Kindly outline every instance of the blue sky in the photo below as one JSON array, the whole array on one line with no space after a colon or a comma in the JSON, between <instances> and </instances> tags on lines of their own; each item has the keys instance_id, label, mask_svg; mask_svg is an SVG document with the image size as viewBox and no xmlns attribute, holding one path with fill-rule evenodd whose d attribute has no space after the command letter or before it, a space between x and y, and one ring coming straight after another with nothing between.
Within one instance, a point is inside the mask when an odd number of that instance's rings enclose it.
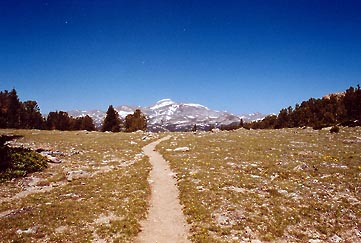
<instances>
[{"instance_id":1,"label":"blue sky","mask_svg":"<svg viewBox=\"0 0 361 243\"><path fill-rule=\"evenodd\" d=\"M343 91L361 82L361 1L305 0L276 1L270 0L230 1L137 1L133 0L127 1L34 1L0 0L0 90L16 88L21 100L37 100L43 113L57 110L90 109L94 108L106 110L109 104L150 105L163 98L170 98L179 102L199 103L218 110L226 110L236 114L253 112L276 113L283 108L313 97L321 97L327 93Z\"/></svg>"}]
</instances>

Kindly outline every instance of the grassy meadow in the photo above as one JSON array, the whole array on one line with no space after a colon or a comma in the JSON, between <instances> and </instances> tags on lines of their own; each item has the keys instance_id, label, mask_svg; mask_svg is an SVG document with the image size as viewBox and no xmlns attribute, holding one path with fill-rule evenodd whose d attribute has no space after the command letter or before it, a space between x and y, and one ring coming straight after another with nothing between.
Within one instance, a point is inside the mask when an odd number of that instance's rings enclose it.
<instances>
[{"instance_id":1,"label":"grassy meadow","mask_svg":"<svg viewBox=\"0 0 361 243\"><path fill-rule=\"evenodd\" d=\"M11 134L25 136L11 143L15 146L23 146L28 148L49 150L55 153L51 154L62 162L60 163L49 163L49 167L43 171L31 174L24 178L16 179L0 184L0 242L90 242L95 241L102 242L131 242L140 230L140 220L145 217L150 193L150 189L147 179L151 168L148 158L142 154L142 147L151 141L157 139L158 135L147 136L143 133L113 133L88 132L82 131L72 132L25 130L0 130L0 134Z\"/></svg>"},{"instance_id":2,"label":"grassy meadow","mask_svg":"<svg viewBox=\"0 0 361 243\"><path fill-rule=\"evenodd\" d=\"M347 242L361 242L361 128L341 128L340 133L334 134L324 130L320 131L309 129L256 130L242 130L214 133L175 133L170 140L162 142L157 148L169 162L176 175L180 192L180 198L187 220L191 225L191 238L193 242ZM177 152L176 147L189 147L187 152Z\"/></svg>"},{"instance_id":3,"label":"grassy meadow","mask_svg":"<svg viewBox=\"0 0 361 243\"><path fill-rule=\"evenodd\" d=\"M159 144L157 148L169 162L177 180L180 191L180 198L186 218L191 227L190 238L194 242L361 242L361 128L341 128L340 133L334 134L324 130L318 131L310 129L244 130L225 132L172 133L170 139ZM166 134L124 133L74 132L24 130L0 130L0 134L20 135L24 137L10 143L14 146L19 146L50 151L62 163L52 163L43 171L30 174L26 177L0 183L0 242L133 242L140 229L140 220L145 218L149 204L150 190L148 178L151 167L148 159L142 152L142 147ZM180 147L189 147L185 149L175 150Z\"/></svg>"}]
</instances>

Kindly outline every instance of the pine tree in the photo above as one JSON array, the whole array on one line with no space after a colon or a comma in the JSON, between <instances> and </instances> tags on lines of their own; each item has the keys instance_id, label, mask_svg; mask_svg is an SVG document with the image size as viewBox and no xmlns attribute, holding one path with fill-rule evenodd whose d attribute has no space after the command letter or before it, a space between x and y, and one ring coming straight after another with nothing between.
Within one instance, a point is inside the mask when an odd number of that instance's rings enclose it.
<instances>
[{"instance_id":1,"label":"pine tree","mask_svg":"<svg viewBox=\"0 0 361 243\"><path fill-rule=\"evenodd\" d=\"M288 127L289 123L288 109L281 109L278 115L277 120L275 127L277 129Z\"/></svg>"},{"instance_id":2,"label":"pine tree","mask_svg":"<svg viewBox=\"0 0 361 243\"><path fill-rule=\"evenodd\" d=\"M17 93L15 89L14 89L9 93L8 97L7 106L7 127L10 128L20 128L21 123L21 119L20 114L22 106L21 102L19 100Z\"/></svg>"},{"instance_id":3,"label":"pine tree","mask_svg":"<svg viewBox=\"0 0 361 243\"><path fill-rule=\"evenodd\" d=\"M3 93L1 90L0 95L0 128L6 128L7 126L7 106L8 92L6 89Z\"/></svg>"},{"instance_id":4,"label":"pine tree","mask_svg":"<svg viewBox=\"0 0 361 243\"><path fill-rule=\"evenodd\" d=\"M84 116L86 117L82 117L81 128L81 130L94 131L96 130L95 127L93 120L89 115Z\"/></svg>"},{"instance_id":5,"label":"pine tree","mask_svg":"<svg viewBox=\"0 0 361 243\"><path fill-rule=\"evenodd\" d=\"M242 128L244 127L244 122L242 118L240 121L239 127Z\"/></svg>"},{"instance_id":6,"label":"pine tree","mask_svg":"<svg viewBox=\"0 0 361 243\"><path fill-rule=\"evenodd\" d=\"M115 110L112 105L110 105L107 111L106 116L103 123L102 130L103 132L107 131L116 132L120 132L120 129L121 121L119 117L119 115Z\"/></svg>"},{"instance_id":7,"label":"pine tree","mask_svg":"<svg viewBox=\"0 0 361 243\"><path fill-rule=\"evenodd\" d=\"M346 119L349 120L361 120L361 90L359 85L357 85L357 88L350 87L346 92L343 102L346 110Z\"/></svg>"},{"instance_id":8,"label":"pine tree","mask_svg":"<svg viewBox=\"0 0 361 243\"><path fill-rule=\"evenodd\" d=\"M196 132L197 130L197 125L195 123L192 129L192 132Z\"/></svg>"},{"instance_id":9,"label":"pine tree","mask_svg":"<svg viewBox=\"0 0 361 243\"><path fill-rule=\"evenodd\" d=\"M62 111L56 112L50 112L47 118L46 125L48 130L59 130L63 131L67 130L71 130L71 119L68 114L67 112Z\"/></svg>"},{"instance_id":10,"label":"pine tree","mask_svg":"<svg viewBox=\"0 0 361 243\"><path fill-rule=\"evenodd\" d=\"M84 117L77 117L75 118L71 117L70 120L70 126L69 130L73 130L71 131L78 130L82 130L81 126L83 118Z\"/></svg>"},{"instance_id":11,"label":"pine tree","mask_svg":"<svg viewBox=\"0 0 361 243\"><path fill-rule=\"evenodd\" d=\"M23 128L32 129L42 129L44 125L44 119L40 113L40 109L36 101L27 101L23 103L22 122L21 121L22 125Z\"/></svg>"},{"instance_id":12,"label":"pine tree","mask_svg":"<svg viewBox=\"0 0 361 243\"><path fill-rule=\"evenodd\" d=\"M125 121L125 128L127 132L134 132L139 130L144 131L146 130L147 126L147 120L146 116L142 113L140 109L138 109L133 113L135 114L130 114L126 116Z\"/></svg>"},{"instance_id":13,"label":"pine tree","mask_svg":"<svg viewBox=\"0 0 361 243\"><path fill-rule=\"evenodd\" d=\"M73 118L74 117L69 117L69 125L67 129L68 130L74 131L77 130L81 130L94 131L95 129L95 124L94 126L93 119L89 116L87 115L83 117L79 117Z\"/></svg>"}]
</instances>

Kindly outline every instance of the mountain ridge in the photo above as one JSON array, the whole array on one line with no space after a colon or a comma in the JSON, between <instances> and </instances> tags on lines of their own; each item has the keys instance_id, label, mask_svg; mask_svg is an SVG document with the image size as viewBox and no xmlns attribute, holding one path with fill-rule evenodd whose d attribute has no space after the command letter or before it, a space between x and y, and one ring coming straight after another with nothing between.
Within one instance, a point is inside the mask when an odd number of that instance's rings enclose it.
<instances>
[{"instance_id":1,"label":"mountain ridge","mask_svg":"<svg viewBox=\"0 0 361 243\"><path fill-rule=\"evenodd\" d=\"M148 126L147 130L154 132L163 131L189 131L196 126L197 130L208 130L217 127L239 124L242 118L246 122L263 119L266 115L257 112L250 114L235 115L231 113L224 111L213 110L201 104L176 102L168 98L162 99L149 106L142 107L138 106L122 105L114 107L114 108L123 120L127 114L132 114L136 109L140 109L148 118ZM77 117L89 115L94 121L95 125L99 128L101 126L106 114L106 111L96 110L83 111L79 110L74 110L68 112L72 117Z\"/></svg>"}]
</instances>

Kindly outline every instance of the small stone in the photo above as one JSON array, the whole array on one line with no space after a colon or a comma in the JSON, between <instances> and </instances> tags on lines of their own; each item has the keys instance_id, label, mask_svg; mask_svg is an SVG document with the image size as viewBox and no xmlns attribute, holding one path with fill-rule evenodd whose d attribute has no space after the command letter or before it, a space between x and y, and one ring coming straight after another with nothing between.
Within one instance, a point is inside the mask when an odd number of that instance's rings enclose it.
<instances>
[{"instance_id":1,"label":"small stone","mask_svg":"<svg viewBox=\"0 0 361 243\"><path fill-rule=\"evenodd\" d=\"M320 243L323 242L319 239L311 239L307 242L312 243Z\"/></svg>"},{"instance_id":2,"label":"small stone","mask_svg":"<svg viewBox=\"0 0 361 243\"><path fill-rule=\"evenodd\" d=\"M211 132L216 133L220 132L221 130L219 128L215 128L211 130Z\"/></svg>"},{"instance_id":3,"label":"small stone","mask_svg":"<svg viewBox=\"0 0 361 243\"><path fill-rule=\"evenodd\" d=\"M332 236L330 239L329 237L330 241L330 242L334 242L337 243L342 241L342 238L337 235Z\"/></svg>"},{"instance_id":4,"label":"small stone","mask_svg":"<svg viewBox=\"0 0 361 243\"><path fill-rule=\"evenodd\" d=\"M16 234L20 234L18 235L25 234L33 234L37 232L37 227L33 227L29 228L25 230L18 229L16 232Z\"/></svg>"},{"instance_id":5,"label":"small stone","mask_svg":"<svg viewBox=\"0 0 361 243\"><path fill-rule=\"evenodd\" d=\"M177 152L186 152L190 150L189 147L179 147L177 148L176 148L172 151Z\"/></svg>"},{"instance_id":6,"label":"small stone","mask_svg":"<svg viewBox=\"0 0 361 243\"><path fill-rule=\"evenodd\" d=\"M46 157L48 161L48 162L53 163L61 163L61 160L57 158L50 155L47 155Z\"/></svg>"},{"instance_id":7,"label":"small stone","mask_svg":"<svg viewBox=\"0 0 361 243\"><path fill-rule=\"evenodd\" d=\"M80 170L76 171L72 171L68 172L66 177L68 182L72 182L71 181L86 177L88 177L91 175L88 172Z\"/></svg>"},{"instance_id":8,"label":"small stone","mask_svg":"<svg viewBox=\"0 0 361 243\"><path fill-rule=\"evenodd\" d=\"M296 166L293 170L296 171L303 171L309 168L309 167L306 163L302 163L302 164Z\"/></svg>"},{"instance_id":9,"label":"small stone","mask_svg":"<svg viewBox=\"0 0 361 243\"><path fill-rule=\"evenodd\" d=\"M263 243L259 240L251 240L251 243Z\"/></svg>"}]
</instances>

